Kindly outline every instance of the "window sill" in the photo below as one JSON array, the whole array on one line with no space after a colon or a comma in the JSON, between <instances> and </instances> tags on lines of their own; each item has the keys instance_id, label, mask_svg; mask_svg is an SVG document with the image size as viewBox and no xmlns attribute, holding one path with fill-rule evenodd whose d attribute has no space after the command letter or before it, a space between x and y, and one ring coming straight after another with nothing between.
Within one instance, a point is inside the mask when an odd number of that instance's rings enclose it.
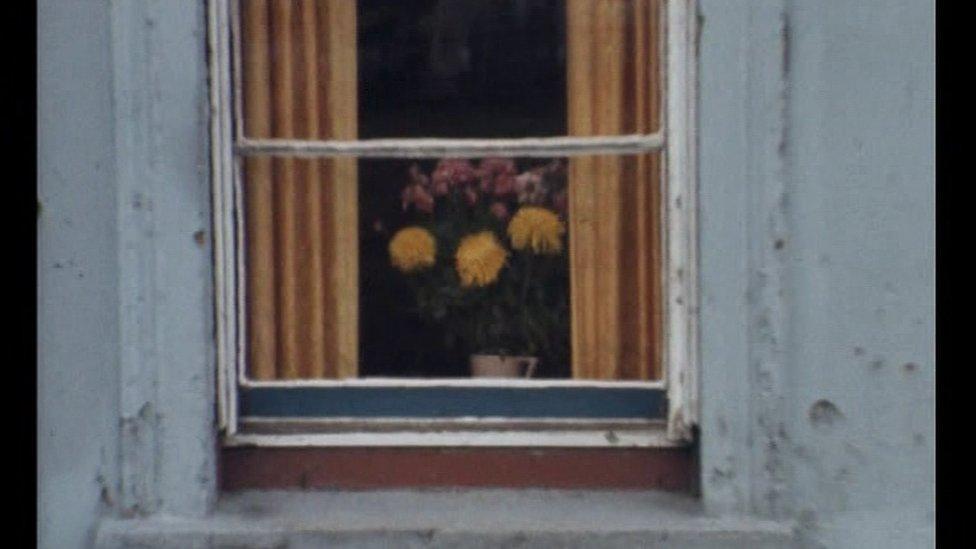
<instances>
[{"instance_id":1,"label":"window sill","mask_svg":"<svg viewBox=\"0 0 976 549\"><path fill-rule=\"evenodd\" d=\"M224 546L269 547L302 546L418 546L422 547L569 546L630 547L636 546L716 548L776 548L797 546L790 525L746 518L712 518L705 516L697 500L688 496L648 491L606 491L472 490L464 491L292 492L278 491L251 491L223 496L211 516L200 519L157 516L137 519L105 519L99 524L96 547L201 547Z\"/></svg>"},{"instance_id":2,"label":"window sill","mask_svg":"<svg viewBox=\"0 0 976 549\"><path fill-rule=\"evenodd\" d=\"M314 420L263 418L241 418L241 432L224 437L224 445L230 447L480 447L601 448L680 448L688 445L684 442L668 439L666 423L659 420L523 420L496 418L422 419L379 419L341 418Z\"/></svg>"},{"instance_id":3,"label":"window sill","mask_svg":"<svg viewBox=\"0 0 976 549\"><path fill-rule=\"evenodd\" d=\"M640 489L691 492L697 473L694 447L667 439L664 421L545 420L475 419L426 420L400 419L365 420L353 418L321 420L252 420L241 423L247 431L226 437L220 456L220 488L225 491L294 489L327 490L376 490L450 488Z\"/></svg>"}]
</instances>

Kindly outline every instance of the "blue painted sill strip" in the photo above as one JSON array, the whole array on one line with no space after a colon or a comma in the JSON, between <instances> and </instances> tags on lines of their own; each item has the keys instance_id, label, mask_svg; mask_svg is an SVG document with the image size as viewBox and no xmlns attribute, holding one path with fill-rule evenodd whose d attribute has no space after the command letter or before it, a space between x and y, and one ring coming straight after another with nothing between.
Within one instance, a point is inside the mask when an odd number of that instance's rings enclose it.
<instances>
[{"instance_id":1,"label":"blue painted sill strip","mask_svg":"<svg viewBox=\"0 0 976 549\"><path fill-rule=\"evenodd\" d=\"M421 387L399 388L377 387L332 387L242 388L240 394L240 408L242 416L289 417L404 417L428 418L471 417L554 418L621 418L662 419L666 417L667 399L664 389L622 388L517 388Z\"/></svg>"}]
</instances>

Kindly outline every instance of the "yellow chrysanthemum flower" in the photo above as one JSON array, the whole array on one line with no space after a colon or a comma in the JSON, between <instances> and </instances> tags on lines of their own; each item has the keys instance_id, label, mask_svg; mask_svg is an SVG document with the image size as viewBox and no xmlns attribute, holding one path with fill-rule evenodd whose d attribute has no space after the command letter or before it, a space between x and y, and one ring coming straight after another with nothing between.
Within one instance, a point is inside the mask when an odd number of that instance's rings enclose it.
<instances>
[{"instance_id":1,"label":"yellow chrysanthemum flower","mask_svg":"<svg viewBox=\"0 0 976 549\"><path fill-rule=\"evenodd\" d=\"M526 206L518 210L511 220L508 226L508 234L511 239L513 247L518 250L530 249L534 252L540 254L559 254L562 250L562 236L565 232L565 225L554 212L542 207Z\"/></svg>"},{"instance_id":2,"label":"yellow chrysanthemum flower","mask_svg":"<svg viewBox=\"0 0 976 549\"><path fill-rule=\"evenodd\" d=\"M456 268L461 280L461 286L466 287L474 286L479 287L486 286L496 281L500 271L504 265L508 255L507 251L499 242L492 231L484 231L463 237L456 252Z\"/></svg>"},{"instance_id":3,"label":"yellow chrysanthemum flower","mask_svg":"<svg viewBox=\"0 0 976 549\"><path fill-rule=\"evenodd\" d=\"M411 226L399 230L389 242L389 252L392 264L401 271L405 273L410 273L434 266L436 256L436 243L432 234L427 230L421 227Z\"/></svg>"}]
</instances>

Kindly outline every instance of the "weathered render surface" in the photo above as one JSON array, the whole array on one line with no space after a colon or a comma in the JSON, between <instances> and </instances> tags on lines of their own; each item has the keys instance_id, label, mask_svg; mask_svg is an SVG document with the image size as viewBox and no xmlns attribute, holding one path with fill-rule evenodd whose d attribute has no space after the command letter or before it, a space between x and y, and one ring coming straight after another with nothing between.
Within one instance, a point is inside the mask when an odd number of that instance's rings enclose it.
<instances>
[{"instance_id":1,"label":"weathered render surface","mask_svg":"<svg viewBox=\"0 0 976 549\"><path fill-rule=\"evenodd\" d=\"M873 0L856 2L794 3L791 10L789 189L790 234L787 242L789 345L786 357L790 375L792 440L784 441L794 471L795 513L827 547L929 547L934 536L935 226L935 141L934 7L930 2Z\"/></svg>"},{"instance_id":2,"label":"weathered render surface","mask_svg":"<svg viewBox=\"0 0 976 549\"><path fill-rule=\"evenodd\" d=\"M118 345L119 341L117 247L115 158L112 121L111 49L106 2L38 2L38 204L38 400L38 531L43 547L85 547L92 542L96 518L113 503L118 474Z\"/></svg>"},{"instance_id":3,"label":"weathered render surface","mask_svg":"<svg viewBox=\"0 0 976 549\"><path fill-rule=\"evenodd\" d=\"M83 547L92 545L99 515L144 516L158 511L200 515L211 505L215 488L213 318L208 157L205 8L203 2L83 2L46 0L38 4L39 140L38 297L39 369L39 534L42 547Z\"/></svg>"},{"instance_id":4,"label":"weathered render surface","mask_svg":"<svg viewBox=\"0 0 976 549\"><path fill-rule=\"evenodd\" d=\"M702 479L705 502L714 513L745 512L795 519L803 542L814 547L924 547L934 541L934 296L934 3L909 0L739 2L702 0L700 136L702 338Z\"/></svg>"},{"instance_id":5,"label":"weathered render surface","mask_svg":"<svg viewBox=\"0 0 976 549\"><path fill-rule=\"evenodd\" d=\"M63 548L144 543L166 546L313 546L324 543L425 546L590 543L595 546L669 543L674 546L772 547L790 543L783 529L792 527L805 547L931 547L934 536L934 3L914 0L700 0L699 126L702 506L654 495L563 495L561 510L583 500L599 519L630 505L642 508L570 534L536 494L261 495L215 502L212 282L209 218L205 4L191 1L103 2L39 1L39 255L38 259L39 431L39 531L41 547ZM506 509L516 521L487 533L485 520L503 521ZM415 510L440 508L456 512L447 518Z\"/></svg>"}]
</instances>

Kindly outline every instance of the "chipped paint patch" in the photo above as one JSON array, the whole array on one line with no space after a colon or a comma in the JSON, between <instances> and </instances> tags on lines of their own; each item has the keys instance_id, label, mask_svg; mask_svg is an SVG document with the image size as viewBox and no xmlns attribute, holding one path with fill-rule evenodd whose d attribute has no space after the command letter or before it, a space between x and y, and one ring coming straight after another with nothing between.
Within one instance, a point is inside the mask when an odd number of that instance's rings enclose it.
<instances>
[{"instance_id":1,"label":"chipped paint patch","mask_svg":"<svg viewBox=\"0 0 976 549\"><path fill-rule=\"evenodd\" d=\"M810 422L814 427L826 429L832 427L844 419L844 415L836 405L830 401L825 399L820 399L811 406L808 413L808 418Z\"/></svg>"}]
</instances>

